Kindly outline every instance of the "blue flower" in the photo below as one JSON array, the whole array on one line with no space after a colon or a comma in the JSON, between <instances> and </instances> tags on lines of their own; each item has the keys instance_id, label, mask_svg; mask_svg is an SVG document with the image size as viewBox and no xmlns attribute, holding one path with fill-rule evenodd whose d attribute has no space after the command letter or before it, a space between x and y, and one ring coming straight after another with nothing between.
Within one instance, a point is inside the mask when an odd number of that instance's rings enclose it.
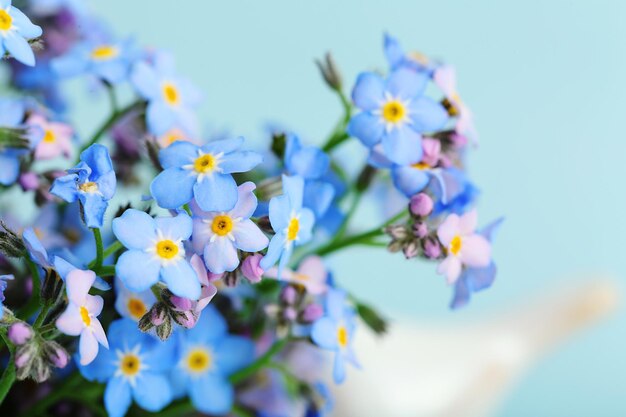
<instances>
[{"instance_id":1,"label":"blue flower","mask_svg":"<svg viewBox=\"0 0 626 417\"><path fill-rule=\"evenodd\" d=\"M111 323L108 332L110 343L109 349L100 349L97 357L91 364L79 367L80 372L86 379L106 383L104 398L105 407L110 417L123 417L129 408L133 399L142 409L152 412L160 411L172 401L173 395L172 388L167 376L168 371L175 365L175 352L173 343L163 343L152 337L139 331L135 322L128 319L120 319Z\"/></svg>"},{"instance_id":2,"label":"blue flower","mask_svg":"<svg viewBox=\"0 0 626 417\"><path fill-rule=\"evenodd\" d=\"M226 321L213 306L209 305L203 312L196 326L181 336L180 356L178 364L174 370L173 379L179 390L188 393L194 406L201 412L213 415L220 415L228 413L232 407L234 400L234 390L228 379L230 375L251 363L254 359L254 344L248 339L238 336L229 335Z\"/></svg>"},{"instance_id":3,"label":"blue flower","mask_svg":"<svg viewBox=\"0 0 626 417\"><path fill-rule=\"evenodd\" d=\"M379 143L382 143L383 152L388 159L397 164L404 165L420 160L422 156L421 137L420 133L440 129L446 124L448 117L446 110L439 104L423 95L429 79L425 74L415 72L405 68L401 68L391 73L386 80L376 73L368 72L360 74L352 93L353 102L361 111L350 120L347 130L349 134L359 139L367 148L372 148Z\"/></svg>"},{"instance_id":4,"label":"blue flower","mask_svg":"<svg viewBox=\"0 0 626 417\"><path fill-rule=\"evenodd\" d=\"M488 288L493 284L498 269L493 261L488 266L481 268L466 268L456 282L454 290L454 294L450 304L450 309L456 309L465 306L470 300L472 293L481 291ZM482 229L479 233L491 243L494 235L501 225L504 219L500 218Z\"/></svg>"},{"instance_id":5,"label":"blue flower","mask_svg":"<svg viewBox=\"0 0 626 417\"><path fill-rule=\"evenodd\" d=\"M173 58L168 54L158 52L154 57L152 66L145 62L138 62L134 67L131 74L131 81L139 94L148 101L146 116L149 131L158 136L175 127L181 127L187 131L195 132L197 123L194 110L201 100L201 96L193 86L186 80L176 75Z\"/></svg>"},{"instance_id":6,"label":"blue flower","mask_svg":"<svg viewBox=\"0 0 626 417\"><path fill-rule=\"evenodd\" d=\"M14 183L19 176L20 170L20 157L28 151L21 149L5 148L0 148L0 180L0 184L5 185L10 185ZM11 128L19 127L23 121L26 109L23 101L19 100L2 98L0 101L0 127ZM36 146L31 143L31 147Z\"/></svg>"},{"instance_id":7,"label":"blue flower","mask_svg":"<svg viewBox=\"0 0 626 417\"><path fill-rule=\"evenodd\" d=\"M201 209L206 212L231 210L237 202L237 185L231 174L249 171L261 162L262 156L255 152L238 150L242 145L245 139L241 138L213 141L201 147L190 143L179 141L160 151L159 158L164 170L153 181L151 185L151 192L160 207L171 209L177 208L189 202L194 198Z\"/></svg>"},{"instance_id":8,"label":"blue flower","mask_svg":"<svg viewBox=\"0 0 626 417\"><path fill-rule=\"evenodd\" d=\"M15 276L11 275L0 275L0 320L2 319L4 312L3 301L4 303L5 298L4 291L6 290L7 286L7 281L9 280L13 280Z\"/></svg>"},{"instance_id":9,"label":"blue flower","mask_svg":"<svg viewBox=\"0 0 626 417\"><path fill-rule=\"evenodd\" d=\"M450 167L441 173L442 182L433 182L433 191L437 200L433 211L433 215L438 215L442 213L449 213L464 214L472 205L480 192L469 179L466 173L454 167Z\"/></svg>"},{"instance_id":10,"label":"blue flower","mask_svg":"<svg viewBox=\"0 0 626 417\"><path fill-rule=\"evenodd\" d=\"M119 278L116 278L115 286L116 294L115 308L120 315L138 322L148 311L156 301L156 298L150 289L139 293L133 292L126 288Z\"/></svg>"},{"instance_id":11,"label":"blue flower","mask_svg":"<svg viewBox=\"0 0 626 417\"><path fill-rule=\"evenodd\" d=\"M333 371L333 376L336 383L344 382L346 374L345 363L348 362L352 364L356 367L360 367L352 348L352 344L356 325L354 310L346 304L346 293L340 290L331 289L327 294L325 309L326 315L314 323L311 332L312 340L319 346L325 349L335 352Z\"/></svg>"},{"instance_id":12,"label":"blue flower","mask_svg":"<svg viewBox=\"0 0 626 417\"><path fill-rule=\"evenodd\" d=\"M384 39L384 52L387 60L392 70L400 68L407 68L414 71L426 73L431 77L437 65L429 60L426 56L416 52L406 53L397 39L388 34L385 34Z\"/></svg>"},{"instance_id":13,"label":"blue flower","mask_svg":"<svg viewBox=\"0 0 626 417\"><path fill-rule=\"evenodd\" d=\"M17 60L28 66L35 66L35 57L32 49L27 40L36 38L42 35L42 28L33 24L27 16L18 9L11 5L12 0L0 0L0 56L4 56L5 52L9 53Z\"/></svg>"},{"instance_id":14,"label":"blue flower","mask_svg":"<svg viewBox=\"0 0 626 417\"><path fill-rule=\"evenodd\" d=\"M116 274L130 291L141 292L147 290L160 279L167 284L170 291L176 295L194 300L200 297L201 289L198 276L186 259L183 241L189 239L192 233L192 220L184 211L173 217L160 217L155 219L143 211L131 209L125 211L123 215L113 220L113 231L118 240L129 250L121 255L116 265Z\"/></svg>"},{"instance_id":15,"label":"blue flower","mask_svg":"<svg viewBox=\"0 0 626 417\"><path fill-rule=\"evenodd\" d=\"M53 194L61 198L67 202L72 203L78 200L81 206L85 224L91 228L102 228L105 212L108 206L108 201L113 197L116 187L116 177L108 150L104 145L94 144L80 154L80 163L68 171L68 174L55 180L50 191Z\"/></svg>"},{"instance_id":16,"label":"blue flower","mask_svg":"<svg viewBox=\"0 0 626 417\"><path fill-rule=\"evenodd\" d=\"M68 78L78 76L84 74L90 74L113 84L119 83L127 79L130 71L130 66L137 56L138 52L132 40L130 39L124 41L115 43L102 42L91 40L86 40L78 44L64 55L60 57L52 59L50 64L54 73L61 77Z\"/></svg>"},{"instance_id":17,"label":"blue flower","mask_svg":"<svg viewBox=\"0 0 626 417\"><path fill-rule=\"evenodd\" d=\"M272 227L276 233L271 239L267 253L260 264L262 270L267 270L279 260L278 273L279 279L281 270L285 267L293 251L294 247L308 242L312 236L312 230L315 220L314 214L310 209L303 207L304 181L302 177L282 175L283 194L271 199L269 206L269 216Z\"/></svg>"},{"instance_id":18,"label":"blue flower","mask_svg":"<svg viewBox=\"0 0 626 417\"><path fill-rule=\"evenodd\" d=\"M257 199L253 192L256 187L253 182L246 182L238 187L238 199L234 208L227 212L204 212L193 202L191 206L194 215L193 222L193 246L196 253L204 256L204 260L207 267L212 273L217 274L235 270L239 264L239 251L250 252L257 252L267 247L269 241L265 235L250 218L257 207Z\"/></svg>"}]
</instances>

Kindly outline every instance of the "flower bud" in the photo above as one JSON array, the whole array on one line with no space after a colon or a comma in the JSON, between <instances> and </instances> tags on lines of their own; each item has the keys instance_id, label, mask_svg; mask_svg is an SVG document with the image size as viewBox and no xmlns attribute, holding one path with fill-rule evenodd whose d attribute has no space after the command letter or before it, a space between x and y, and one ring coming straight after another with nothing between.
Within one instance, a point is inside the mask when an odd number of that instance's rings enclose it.
<instances>
[{"instance_id":1,"label":"flower bud","mask_svg":"<svg viewBox=\"0 0 626 417\"><path fill-rule=\"evenodd\" d=\"M409 206L411 213L416 216L421 217L426 217L433 211L434 203L431 197L424 193L418 193L411 198Z\"/></svg>"},{"instance_id":2,"label":"flower bud","mask_svg":"<svg viewBox=\"0 0 626 417\"><path fill-rule=\"evenodd\" d=\"M260 282L264 271L259 265L260 262L263 258L263 256L259 254L255 254L246 257L243 262L241 268L241 272L245 278L246 278L252 283L256 283Z\"/></svg>"},{"instance_id":3,"label":"flower bud","mask_svg":"<svg viewBox=\"0 0 626 417\"><path fill-rule=\"evenodd\" d=\"M22 345L28 341L32 336L33 332L30 326L23 322L17 322L10 326L8 330L8 338L14 345L18 346Z\"/></svg>"},{"instance_id":4,"label":"flower bud","mask_svg":"<svg viewBox=\"0 0 626 417\"><path fill-rule=\"evenodd\" d=\"M167 318L167 314L164 306L158 303L151 308L150 313L150 321L153 326L159 326L163 324Z\"/></svg>"},{"instance_id":5,"label":"flower bud","mask_svg":"<svg viewBox=\"0 0 626 417\"><path fill-rule=\"evenodd\" d=\"M288 307L283 310L283 318L289 321L293 321L296 319L298 314L296 309L292 307Z\"/></svg>"},{"instance_id":6,"label":"flower bud","mask_svg":"<svg viewBox=\"0 0 626 417\"><path fill-rule=\"evenodd\" d=\"M48 361L57 368L65 368L69 362L69 355L65 349L62 346L55 342L48 342L45 348L47 356Z\"/></svg>"},{"instance_id":7,"label":"flower bud","mask_svg":"<svg viewBox=\"0 0 626 417\"><path fill-rule=\"evenodd\" d=\"M175 309L182 311L188 311L192 309L194 305L193 301L187 298L186 298L173 295L170 298L170 302L171 302Z\"/></svg>"},{"instance_id":8,"label":"flower bud","mask_svg":"<svg viewBox=\"0 0 626 417\"><path fill-rule=\"evenodd\" d=\"M30 349L21 349L16 353L15 360L15 364L16 368L24 368L29 362L31 358L32 354L32 350Z\"/></svg>"},{"instance_id":9,"label":"flower bud","mask_svg":"<svg viewBox=\"0 0 626 417\"><path fill-rule=\"evenodd\" d=\"M291 305L295 304L298 295L296 289L292 286L288 286L283 289L283 290L281 294L281 300L285 302L286 304Z\"/></svg>"},{"instance_id":10,"label":"flower bud","mask_svg":"<svg viewBox=\"0 0 626 417\"><path fill-rule=\"evenodd\" d=\"M176 323L185 328L189 329L194 328L198 320L198 316L191 311L184 311L173 315L174 319Z\"/></svg>"},{"instance_id":11,"label":"flower bud","mask_svg":"<svg viewBox=\"0 0 626 417\"><path fill-rule=\"evenodd\" d=\"M313 322L322 317L324 313L324 309L321 305L316 303L313 303L306 306L304 310L302 315L302 319L306 322Z\"/></svg>"},{"instance_id":12,"label":"flower bud","mask_svg":"<svg viewBox=\"0 0 626 417\"><path fill-rule=\"evenodd\" d=\"M164 320L162 324L156 327L156 333L159 338L163 341L167 340L171 335L173 328L170 317L168 315L165 320Z\"/></svg>"},{"instance_id":13,"label":"flower bud","mask_svg":"<svg viewBox=\"0 0 626 417\"><path fill-rule=\"evenodd\" d=\"M424 253L426 257L431 259L435 259L439 258L442 254L441 246L439 242L434 238L426 238L423 243L424 249Z\"/></svg>"},{"instance_id":14,"label":"flower bud","mask_svg":"<svg viewBox=\"0 0 626 417\"><path fill-rule=\"evenodd\" d=\"M385 230L386 234L387 234L396 240L402 240L407 238L408 236L408 232L405 226L403 225L395 225L391 226L388 226Z\"/></svg>"},{"instance_id":15,"label":"flower bud","mask_svg":"<svg viewBox=\"0 0 626 417\"><path fill-rule=\"evenodd\" d=\"M39 186L39 179L36 173L32 172L24 172L19 178L19 183L24 191L29 191L37 189Z\"/></svg>"},{"instance_id":16,"label":"flower bud","mask_svg":"<svg viewBox=\"0 0 626 417\"><path fill-rule=\"evenodd\" d=\"M422 222L416 222L412 227L413 232L414 236L420 239L422 239L428 235L428 228L426 224Z\"/></svg>"},{"instance_id":17,"label":"flower bud","mask_svg":"<svg viewBox=\"0 0 626 417\"><path fill-rule=\"evenodd\" d=\"M405 254L406 259L410 259L418 255L419 251L418 243L415 241L410 241L409 243L404 246L403 250L404 256Z\"/></svg>"}]
</instances>

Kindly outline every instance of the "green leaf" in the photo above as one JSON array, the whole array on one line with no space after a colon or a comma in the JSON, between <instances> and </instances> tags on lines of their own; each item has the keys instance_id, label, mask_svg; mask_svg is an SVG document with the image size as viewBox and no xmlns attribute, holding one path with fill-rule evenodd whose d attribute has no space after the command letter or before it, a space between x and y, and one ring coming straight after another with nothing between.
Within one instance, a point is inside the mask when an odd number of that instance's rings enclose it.
<instances>
[{"instance_id":1,"label":"green leaf","mask_svg":"<svg viewBox=\"0 0 626 417\"><path fill-rule=\"evenodd\" d=\"M380 315L374 308L366 304L357 301L356 306L357 312L361 318L372 331L379 335L382 335L386 333L388 329L388 324L387 320Z\"/></svg>"}]
</instances>

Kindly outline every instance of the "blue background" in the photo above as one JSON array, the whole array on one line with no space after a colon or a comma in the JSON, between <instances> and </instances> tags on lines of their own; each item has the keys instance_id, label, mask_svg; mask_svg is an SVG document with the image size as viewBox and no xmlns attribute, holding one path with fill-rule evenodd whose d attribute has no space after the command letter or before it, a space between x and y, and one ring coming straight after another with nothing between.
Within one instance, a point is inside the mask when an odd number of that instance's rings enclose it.
<instances>
[{"instance_id":1,"label":"blue background","mask_svg":"<svg viewBox=\"0 0 626 417\"><path fill-rule=\"evenodd\" d=\"M511 303L571 285L569 273L605 271L625 277L626 216L624 137L626 82L626 3L615 1L526 1L522 2L382 1L203 1L107 0L93 5L120 36L134 34L141 43L175 51L180 72L190 77L207 96L200 113L205 124L243 134L260 145L263 125L268 119L284 122L310 141L322 142L341 113L338 102L322 83L312 60L331 49L349 87L360 70L386 67L381 47L385 29L401 39L407 49L413 48L456 65L461 95L474 111L480 135L480 148L468 156L471 173L483 192L479 208L483 223L502 214L508 217L494 250L501 271L494 289L475 298L470 308L453 314L446 309L450 291L431 266L405 261L400 257L366 249L346 252L333 259L337 278L361 296L398 315L459 321L472 317L488 317ZM621 311L614 318L582 334L533 369L510 396L502 410L503 416L626 416L624 376L626 372L625 345L626 316ZM380 223L367 208L357 217L365 229ZM359 146L344 151L361 157ZM96 120L91 109L85 123Z\"/></svg>"}]
</instances>

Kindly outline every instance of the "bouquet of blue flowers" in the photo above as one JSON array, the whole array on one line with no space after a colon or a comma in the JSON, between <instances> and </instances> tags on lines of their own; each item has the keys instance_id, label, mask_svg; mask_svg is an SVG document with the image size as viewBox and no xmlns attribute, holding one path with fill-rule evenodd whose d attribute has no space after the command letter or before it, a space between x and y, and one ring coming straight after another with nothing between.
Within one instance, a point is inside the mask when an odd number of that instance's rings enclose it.
<instances>
[{"instance_id":1,"label":"bouquet of blue flowers","mask_svg":"<svg viewBox=\"0 0 626 417\"><path fill-rule=\"evenodd\" d=\"M110 416L139 415L180 416L199 412L211 415L267 416L326 415L333 406L328 383L342 383L350 366L361 367L352 345L359 323L382 335L388 326L382 314L346 290L326 266L324 257L352 246L367 245L438 263L437 270L454 289L451 308L465 306L473 293L491 286L497 272L491 256L491 238L500 221L479 229L474 203L478 192L463 169L466 151L477 139L470 111L458 96L453 67L404 51L396 39L385 35L384 49L389 65L388 73L362 72L347 97L337 64L329 54L317 63L324 81L341 102L344 113L321 147L304 143L295 133L279 127L269 129L268 149L250 150L243 137L213 137L201 141L195 112L202 96L189 81L177 74L171 54L139 46L133 38L118 39L77 0L0 0L0 50L6 75L0 106L0 321L2 376L0 380L0 414L27 416ZM91 136L81 138L69 121L73 104L64 93L65 79L81 77L110 99L110 114ZM353 214L375 183L402 198L395 215L385 216L368 231L354 232ZM353 173L334 152L348 141L359 141L370 154ZM117 100L120 88L133 91L133 98L123 105Z\"/></svg>"}]
</instances>

